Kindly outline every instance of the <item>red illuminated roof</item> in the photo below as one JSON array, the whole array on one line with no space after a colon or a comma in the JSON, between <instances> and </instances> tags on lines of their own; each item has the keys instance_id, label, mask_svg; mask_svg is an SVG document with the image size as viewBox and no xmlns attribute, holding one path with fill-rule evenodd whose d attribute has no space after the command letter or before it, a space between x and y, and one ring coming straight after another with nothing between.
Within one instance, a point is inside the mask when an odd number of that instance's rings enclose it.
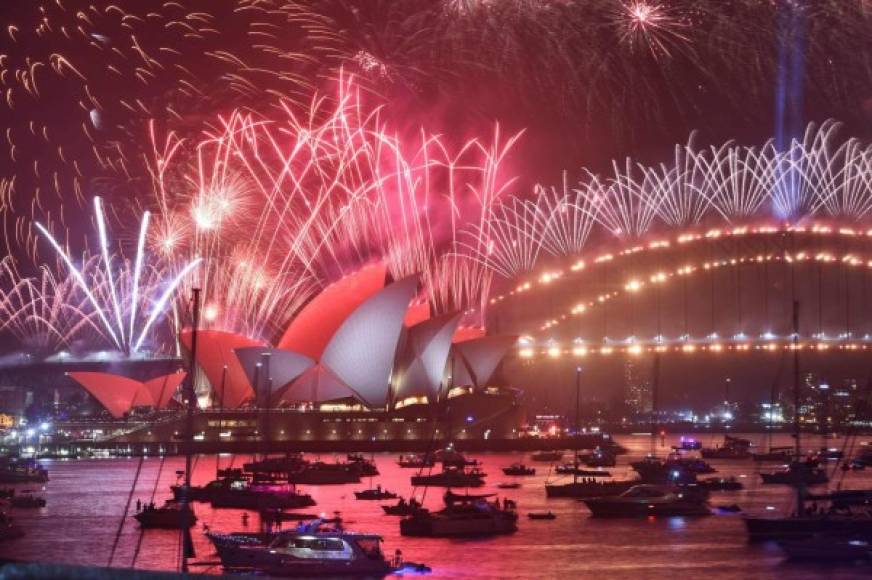
<instances>
[{"instance_id":1,"label":"red illuminated roof","mask_svg":"<svg viewBox=\"0 0 872 580\"><path fill-rule=\"evenodd\" d=\"M424 301L422 302L413 302L408 308L404 320L404 324L407 328L421 323L430 318L430 306L428 302Z\"/></svg>"},{"instance_id":2,"label":"red illuminated roof","mask_svg":"<svg viewBox=\"0 0 872 580\"><path fill-rule=\"evenodd\" d=\"M249 380L234 351L246 347L264 346L264 342L230 332L215 330L202 330L198 332L197 364L204 372L210 384L218 406L226 408L237 408L255 395ZM181 343L190 353L191 343L191 329L185 329L180 334Z\"/></svg>"},{"instance_id":3,"label":"red illuminated roof","mask_svg":"<svg viewBox=\"0 0 872 580\"><path fill-rule=\"evenodd\" d=\"M108 410L111 415L116 418L121 418L134 407L147 406L160 408L165 407L176 388L184 378L185 373L176 373L156 378L144 383L116 374L96 372L69 372L69 376L81 385Z\"/></svg>"},{"instance_id":4,"label":"red illuminated roof","mask_svg":"<svg viewBox=\"0 0 872 580\"><path fill-rule=\"evenodd\" d=\"M341 279L327 287L303 308L290 324L279 342L277 348L297 352L315 360L319 360L331 338L345 321L358 307L384 287L387 271L384 264L375 264L363 268L357 272Z\"/></svg>"},{"instance_id":5,"label":"red illuminated roof","mask_svg":"<svg viewBox=\"0 0 872 580\"><path fill-rule=\"evenodd\" d=\"M486 335L486 331L484 327L468 326L459 326L457 329L452 340L453 343L458 343L481 338Z\"/></svg>"},{"instance_id":6,"label":"red illuminated roof","mask_svg":"<svg viewBox=\"0 0 872 580\"><path fill-rule=\"evenodd\" d=\"M166 408L179 387L187 375L185 372L177 372L152 379L144 383L145 389L149 392L156 407L162 409Z\"/></svg>"}]
</instances>

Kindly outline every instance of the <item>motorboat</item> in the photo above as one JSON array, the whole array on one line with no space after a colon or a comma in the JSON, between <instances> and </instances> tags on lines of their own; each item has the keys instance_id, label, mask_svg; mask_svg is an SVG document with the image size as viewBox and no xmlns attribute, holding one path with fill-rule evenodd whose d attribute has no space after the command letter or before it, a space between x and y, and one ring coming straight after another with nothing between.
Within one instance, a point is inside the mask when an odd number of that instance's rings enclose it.
<instances>
[{"instance_id":1,"label":"motorboat","mask_svg":"<svg viewBox=\"0 0 872 580\"><path fill-rule=\"evenodd\" d=\"M578 464L562 464L555 467L555 472L559 474L568 475L575 475L581 477L611 477L611 473L603 470L592 470L580 468Z\"/></svg>"},{"instance_id":2,"label":"motorboat","mask_svg":"<svg viewBox=\"0 0 872 580\"><path fill-rule=\"evenodd\" d=\"M701 456L705 459L740 460L751 458L751 442L746 439L725 435L723 444L713 448L702 448L700 451Z\"/></svg>"},{"instance_id":3,"label":"motorboat","mask_svg":"<svg viewBox=\"0 0 872 580\"><path fill-rule=\"evenodd\" d=\"M594 517L641 517L662 516L666 517L679 516L704 516L712 514L706 501L696 494L687 494L678 489L664 486L642 484L634 486L619 496L592 498L583 500Z\"/></svg>"},{"instance_id":4,"label":"motorboat","mask_svg":"<svg viewBox=\"0 0 872 580\"><path fill-rule=\"evenodd\" d=\"M12 456L0 457L0 483L25 483L29 482L40 483L44 483L48 481L48 471L35 459Z\"/></svg>"},{"instance_id":5,"label":"motorboat","mask_svg":"<svg viewBox=\"0 0 872 580\"><path fill-rule=\"evenodd\" d=\"M244 475L240 469L219 471L219 478L210 482L204 486L191 486L187 493L188 501L197 501L210 502L215 508L231 508L260 510L267 509L294 509L314 506L315 502L310 495L298 492L294 487L283 484L263 484L253 482L252 478ZM185 493L183 484L171 485L175 501L182 500Z\"/></svg>"},{"instance_id":6,"label":"motorboat","mask_svg":"<svg viewBox=\"0 0 872 580\"><path fill-rule=\"evenodd\" d=\"M870 536L845 534L816 534L806 538L782 539L777 540L777 544L790 560L808 560L816 562L840 562L869 561L872 556L872 540Z\"/></svg>"},{"instance_id":7,"label":"motorboat","mask_svg":"<svg viewBox=\"0 0 872 580\"><path fill-rule=\"evenodd\" d=\"M560 484L545 484L546 494L548 498L566 498L585 499L595 497L608 497L620 495L628 490L632 487L639 484L639 480L623 481L597 481L592 479L586 480L587 479Z\"/></svg>"},{"instance_id":8,"label":"motorboat","mask_svg":"<svg viewBox=\"0 0 872 580\"><path fill-rule=\"evenodd\" d=\"M250 473L285 473L298 470L309 463L300 453L289 453L284 456L276 457L265 457L258 461L254 461L243 464L243 471Z\"/></svg>"},{"instance_id":9,"label":"motorboat","mask_svg":"<svg viewBox=\"0 0 872 580\"><path fill-rule=\"evenodd\" d=\"M630 464L633 469L639 474L641 482L651 484L692 484L696 483L696 472L690 469L687 463L673 459L662 460L652 455L649 455L639 461L635 461Z\"/></svg>"},{"instance_id":10,"label":"motorboat","mask_svg":"<svg viewBox=\"0 0 872 580\"><path fill-rule=\"evenodd\" d=\"M714 477L702 479L697 482L698 486L709 491L739 491L743 489L743 485L737 478L730 476L732 477Z\"/></svg>"},{"instance_id":11,"label":"motorboat","mask_svg":"<svg viewBox=\"0 0 872 580\"><path fill-rule=\"evenodd\" d=\"M400 498L397 504L391 505L383 505L381 506L386 515L403 516L408 516L422 509L422 504L412 497L408 502L403 498Z\"/></svg>"},{"instance_id":12,"label":"motorboat","mask_svg":"<svg viewBox=\"0 0 872 580\"><path fill-rule=\"evenodd\" d=\"M457 467L474 467L481 464L478 460L468 458L463 454L456 450L450 445L444 449L438 450L433 454L434 459L437 463L441 463L446 467L450 466Z\"/></svg>"},{"instance_id":13,"label":"motorboat","mask_svg":"<svg viewBox=\"0 0 872 580\"><path fill-rule=\"evenodd\" d=\"M314 462L301 467L299 470L287 473L287 481L291 484L326 485L339 485L360 482L361 475L357 467L347 463L332 463Z\"/></svg>"},{"instance_id":14,"label":"motorboat","mask_svg":"<svg viewBox=\"0 0 872 580\"><path fill-rule=\"evenodd\" d=\"M531 454L531 460L539 462L555 462L561 460L565 452L561 451L542 451Z\"/></svg>"},{"instance_id":15,"label":"motorboat","mask_svg":"<svg viewBox=\"0 0 872 580\"><path fill-rule=\"evenodd\" d=\"M230 489L213 496L210 502L213 508L230 508L260 510L267 509L295 509L313 506L317 504L310 495L299 492L292 488L277 486L257 486L253 485L242 489Z\"/></svg>"},{"instance_id":16,"label":"motorboat","mask_svg":"<svg viewBox=\"0 0 872 580\"><path fill-rule=\"evenodd\" d=\"M6 512L0 512L0 541L16 539L24 536L25 534L24 530L18 525L14 524L12 519Z\"/></svg>"},{"instance_id":17,"label":"motorboat","mask_svg":"<svg viewBox=\"0 0 872 580\"><path fill-rule=\"evenodd\" d=\"M484 478L486 475L479 468L466 469L458 467L449 466L445 466L441 472L427 475L420 474L411 477L411 485L416 486L455 487L479 487L484 485Z\"/></svg>"},{"instance_id":18,"label":"motorboat","mask_svg":"<svg viewBox=\"0 0 872 580\"><path fill-rule=\"evenodd\" d=\"M751 455L754 461L759 462L788 462L793 458L794 452L794 446L779 446L777 447L770 447L768 451L759 453L752 453Z\"/></svg>"},{"instance_id":19,"label":"motorboat","mask_svg":"<svg viewBox=\"0 0 872 580\"><path fill-rule=\"evenodd\" d=\"M617 462L616 457L612 452L596 447L591 453L578 455L578 459L588 467L611 467L615 466Z\"/></svg>"},{"instance_id":20,"label":"motorboat","mask_svg":"<svg viewBox=\"0 0 872 580\"><path fill-rule=\"evenodd\" d=\"M244 473L242 469L234 468L227 468L229 469L218 470L216 479L209 482L203 486L190 486L187 491L187 497L189 501L199 501L208 502L212 500L213 496L224 493L229 490L240 489L247 488L251 483L251 478ZM181 500L182 485L179 483L170 487L173 492L174 499ZM179 472L180 477L184 472Z\"/></svg>"},{"instance_id":21,"label":"motorboat","mask_svg":"<svg viewBox=\"0 0 872 580\"><path fill-rule=\"evenodd\" d=\"M837 461L843 459L844 453L841 449L833 448L821 447L814 455L818 460L827 461Z\"/></svg>"},{"instance_id":22,"label":"motorboat","mask_svg":"<svg viewBox=\"0 0 872 580\"><path fill-rule=\"evenodd\" d=\"M464 495L454 494L450 490L444 496L445 508L437 512L421 509L400 521L400 534L406 536L435 537L468 537L497 535L514 533L517 529L517 513L512 502L505 500L502 505L496 499L493 503L487 500L494 494L474 495Z\"/></svg>"},{"instance_id":23,"label":"motorboat","mask_svg":"<svg viewBox=\"0 0 872 580\"><path fill-rule=\"evenodd\" d=\"M528 518L532 520L554 520L557 516L553 512L550 511L546 512L532 512L528 513Z\"/></svg>"},{"instance_id":24,"label":"motorboat","mask_svg":"<svg viewBox=\"0 0 872 580\"><path fill-rule=\"evenodd\" d=\"M672 449L676 451L696 451L702 449L702 444L699 440L692 438L687 438L683 436L680 439L679 444L672 446Z\"/></svg>"},{"instance_id":25,"label":"motorboat","mask_svg":"<svg viewBox=\"0 0 872 580\"><path fill-rule=\"evenodd\" d=\"M45 498L35 495L33 492L25 491L20 494L15 494L10 500L10 506L17 508L41 508L46 506L46 502Z\"/></svg>"},{"instance_id":26,"label":"motorboat","mask_svg":"<svg viewBox=\"0 0 872 580\"><path fill-rule=\"evenodd\" d=\"M359 477L370 477L377 476L380 474L374 461L370 459L366 459L362 454L356 453L347 454L347 461L346 465L353 471L357 473Z\"/></svg>"},{"instance_id":27,"label":"motorboat","mask_svg":"<svg viewBox=\"0 0 872 580\"><path fill-rule=\"evenodd\" d=\"M535 475L536 469L532 467L528 467L521 463L516 463L506 467L502 468L503 474L510 476L530 476Z\"/></svg>"},{"instance_id":28,"label":"motorboat","mask_svg":"<svg viewBox=\"0 0 872 580\"><path fill-rule=\"evenodd\" d=\"M195 525L197 518L190 504L168 499L162 507L156 507L153 503L147 505L141 510L133 516L139 523L141 528L146 529L189 529Z\"/></svg>"},{"instance_id":29,"label":"motorboat","mask_svg":"<svg viewBox=\"0 0 872 580\"><path fill-rule=\"evenodd\" d=\"M425 455L417 454L411 454L409 455L400 455L397 463L402 468L416 468L418 469L428 467L433 467L435 464L435 459L429 454Z\"/></svg>"},{"instance_id":30,"label":"motorboat","mask_svg":"<svg viewBox=\"0 0 872 580\"><path fill-rule=\"evenodd\" d=\"M396 499L398 494L382 489L380 485L375 488L353 492L357 500L381 500Z\"/></svg>"},{"instance_id":31,"label":"motorboat","mask_svg":"<svg viewBox=\"0 0 872 580\"><path fill-rule=\"evenodd\" d=\"M517 482L502 482L496 485L496 487L500 489L519 489L521 486L521 484Z\"/></svg>"},{"instance_id":32,"label":"motorboat","mask_svg":"<svg viewBox=\"0 0 872 580\"><path fill-rule=\"evenodd\" d=\"M215 547L223 567L226 571L243 572L252 572L272 577L303 577L346 576L381 577L405 571L429 571L426 566L404 562L398 557L388 560L382 550L382 536L346 531L340 527L324 528L320 520L308 523L302 523L294 529L273 534L206 534Z\"/></svg>"},{"instance_id":33,"label":"motorboat","mask_svg":"<svg viewBox=\"0 0 872 580\"><path fill-rule=\"evenodd\" d=\"M780 484L797 486L801 485L803 486L820 485L828 483L829 479L825 470L818 467L811 463L804 461L794 461L784 469L769 473L760 473L761 477L764 484Z\"/></svg>"}]
</instances>

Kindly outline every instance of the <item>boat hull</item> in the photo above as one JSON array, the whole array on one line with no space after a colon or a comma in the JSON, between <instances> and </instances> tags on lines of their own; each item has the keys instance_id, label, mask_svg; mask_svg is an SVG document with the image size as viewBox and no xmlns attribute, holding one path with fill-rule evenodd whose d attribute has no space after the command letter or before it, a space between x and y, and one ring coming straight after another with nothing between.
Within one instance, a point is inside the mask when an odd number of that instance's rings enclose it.
<instances>
[{"instance_id":1,"label":"boat hull","mask_svg":"<svg viewBox=\"0 0 872 580\"><path fill-rule=\"evenodd\" d=\"M631 481L626 482L584 483L570 483L559 485L546 485L546 495L550 498L557 498L564 497L580 499L599 497L611 497L619 495L625 492L639 482Z\"/></svg>"},{"instance_id":2,"label":"boat hull","mask_svg":"<svg viewBox=\"0 0 872 580\"><path fill-rule=\"evenodd\" d=\"M816 534L828 533L850 535L857 534L866 537L872 537L872 519L844 517L793 517L783 518L745 517L744 521L751 541L761 541L781 539L806 538Z\"/></svg>"},{"instance_id":3,"label":"boat hull","mask_svg":"<svg viewBox=\"0 0 872 580\"><path fill-rule=\"evenodd\" d=\"M629 502L615 501L608 498L593 498L583 501L594 517L615 518L675 517L694 517L711 515L710 511L705 505L693 502L670 502L666 503L650 502Z\"/></svg>"},{"instance_id":4,"label":"boat hull","mask_svg":"<svg viewBox=\"0 0 872 580\"><path fill-rule=\"evenodd\" d=\"M500 516L473 518L457 518L426 515L420 517L414 516L400 521L400 531L402 536L429 537L475 537L508 534L514 533L517 529L516 517Z\"/></svg>"}]
</instances>

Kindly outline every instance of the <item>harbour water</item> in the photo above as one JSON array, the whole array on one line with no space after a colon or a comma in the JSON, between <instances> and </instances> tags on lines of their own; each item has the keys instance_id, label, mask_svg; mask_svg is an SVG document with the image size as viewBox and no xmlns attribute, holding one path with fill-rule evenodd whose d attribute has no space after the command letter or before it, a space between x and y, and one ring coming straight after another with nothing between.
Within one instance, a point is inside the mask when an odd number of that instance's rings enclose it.
<instances>
[{"instance_id":1,"label":"harbour water","mask_svg":"<svg viewBox=\"0 0 872 580\"><path fill-rule=\"evenodd\" d=\"M399 548L406 559L432 566L431 578L578 578L619 579L661 578L676 573L688 578L725 579L751 578L788 580L814 578L851 579L872 574L872 565L823 566L787 563L774 544L749 545L740 516L733 514L691 519L593 520L582 504L572 499L546 499L544 481L556 479L546 463L530 463L528 453L475 454L488 474L487 485L473 493L494 493L517 501L520 514L518 533L508 536L470 540L406 538L399 535L398 518L384 515L377 501L357 501L352 492L371 486L368 478L355 485L300 487L316 499L318 506L303 511L331 515L338 510L349 529L382 534L388 554ZM0 558L149 569L172 570L178 566L180 541L178 532L158 530L141 531L132 516L136 501L163 503L185 462L182 457L157 458L127 458L44 461L50 472L50 481L43 486L48 506L38 510L13 510L14 519L26 530L26 537L0 544ZM775 468L772 464L713 460L719 476L737 476L746 488L738 492L713 492L712 505L738 504L747 513L770 511L785 513L791 509L791 490L784 486L761 486L758 471ZM193 532L196 554L191 571L220 574L218 560L203 532L203 523L214 531L258 530L257 514L251 513L245 528L242 510L212 509L208 504L196 503L195 508L199 521ZM371 482L408 498L413 470L398 468L396 454L374 455L381 474ZM250 456L198 456L193 473L193 484L202 484L215 477L216 467L241 466ZM619 466L609 470L619 478L630 477L628 462L650 451L650 437L640 435L616 437L630 452L619 457ZM537 475L517 479L523 486L513 490L496 489L496 484L516 479L502 475L501 468L520 460L537 467ZM872 488L872 471L845 474L842 488ZM440 507L443 489L431 488L425 496L425 506ZM527 512L549 510L558 515L555 521L530 521ZM723 439L718 435L699 436L705 446ZM763 435L748 436L763 448L769 443ZM842 439L828 441L831 447L841 447ZM819 439L810 437L809 446L820 446ZM666 447L675 443L678 436L666 438ZM790 444L789 438L782 438L774 444ZM17 489L39 489L31 483ZM843 474L839 470L833 478L837 483ZM657 441L658 454L667 452Z\"/></svg>"}]
</instances>

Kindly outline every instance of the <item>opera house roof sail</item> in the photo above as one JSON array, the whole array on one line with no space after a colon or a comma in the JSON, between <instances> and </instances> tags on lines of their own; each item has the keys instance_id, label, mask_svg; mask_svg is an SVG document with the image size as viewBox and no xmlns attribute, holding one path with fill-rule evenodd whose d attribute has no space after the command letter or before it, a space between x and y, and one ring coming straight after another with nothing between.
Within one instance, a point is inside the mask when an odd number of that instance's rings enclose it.
<instances>
[{"instance_id":1,"label":"opera house roof sail","mask_svg":"<svg viewBox=\"0 0 872 580\"><path fill-rule=\"evenodd\" d=\"M380 264L366 267L330 285L303 308L274 347L259 339L217 329L199 330L195 364L202 370L198 382L210 393L211 405L229 410L247 406L314 404L351 399L370 409L385 409L394 405L437 400L447 380L448 361L453 351L453 384L460 386L485 386L515 338L483 336L484 330L459 327L461 313L451 313L431 317L428 303L418 297L418 276L411 276L388 284L386 268ZM118 419L138 405L165 409L185 375L181 373L159 377L145 383L107 373L73 372L69 374ZM190 354L192 334L189 328L178 333L181 346Z\"/></svg>"},{"instance_id":2,"label":"opera house roof sail","mask_svg":"<svg viewBox=\"0 0 872 580\"><path fill-rule=\"evenodd\" d=\"M419 397L426 396L430 401L435 400L445 376L446 366L453 337L462 316L456 313L451 313L420 322L407 330L398 366L398 375L395 380L395 399L400 400L410 397Z\"/></svg>"},{"instance_id":3,"label":"opera house roof sail","mask_svg":"<svg viewBox=\"0 0 872 580\"><path fill-rule=\"evenodd\" d=\"M182 372L160 376L145 382L138 381L122 376L110 373L96 372L69 372L69 376L84 387L88 393L100 402L114 418L121 418L135 407L151 407L159 409L166 408L169 404L186 374Z\"/></svg>"}]
</instances>

